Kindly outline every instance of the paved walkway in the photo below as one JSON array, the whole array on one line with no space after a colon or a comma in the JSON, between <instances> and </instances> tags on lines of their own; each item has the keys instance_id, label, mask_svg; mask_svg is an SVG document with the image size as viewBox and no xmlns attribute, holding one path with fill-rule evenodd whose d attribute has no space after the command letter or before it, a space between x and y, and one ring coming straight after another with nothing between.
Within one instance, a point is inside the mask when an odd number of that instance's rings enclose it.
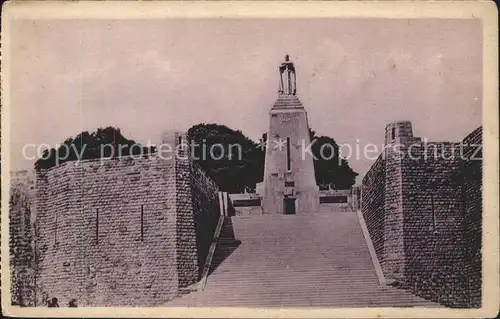
<instances>
[{"instance_id":1,"label":"paved walkway","mask_svg":"<svg viewBox=\"0 0 500 319\"><path fill-rule=\"evenodd\" d=\"M387 286L380 286L355 212L340 212L328 214L318 214L310 216L298 215L270 215L246 217L231 217L235 235L242 243L236 247L219 246L214 259L215 268L209 277L204 291L193 292L173 300L166 306L249 306L272 307L361 307L365 306L382 307L401 306L399 307L416 306L438 307L438 305L415 296L403 290Z\"/></svg>"}]
</instances>

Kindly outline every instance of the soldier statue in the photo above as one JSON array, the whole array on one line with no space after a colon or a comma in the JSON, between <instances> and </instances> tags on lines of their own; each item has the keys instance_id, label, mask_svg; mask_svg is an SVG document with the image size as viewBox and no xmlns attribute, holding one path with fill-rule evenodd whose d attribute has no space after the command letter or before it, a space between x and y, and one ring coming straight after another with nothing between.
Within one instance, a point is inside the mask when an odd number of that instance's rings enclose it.
<instances>
[{"instance_id":1,"label":"soldier statue","mask_svg":"<svg viewBox=\"0 0 500 319\"><path fill-rule=\"evenodd\" d=\"M279 67L280 77L279 90L279 94L292 95L296 95L296 73L294 65L290 60L288 55L285 56L285 61L283 61Z\"/></svg>"}]
</instances>

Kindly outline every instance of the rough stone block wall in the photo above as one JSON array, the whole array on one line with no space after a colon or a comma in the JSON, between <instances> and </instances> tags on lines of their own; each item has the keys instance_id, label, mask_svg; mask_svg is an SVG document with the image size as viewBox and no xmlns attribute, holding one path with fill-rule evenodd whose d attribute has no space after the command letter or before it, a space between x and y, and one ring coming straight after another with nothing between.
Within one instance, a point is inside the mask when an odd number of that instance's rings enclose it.
<instances>
[{"instance_id":1,"label":"rough stone block wall","mask_svg":"<svg viewBox=\"0 0 500 319\"><path fill-rule=\"evenodd\" d=\"M174 162L145 157L137 159L126 158L84 161L77 164L70 162L38 173L37 222L40 229L37 237L38 267L37 281L38 285L37 297L40 306L47 298L58 297L61 306L66 306L70 299L77 298L79 305L91 306L120 305L154 306L163 304L177 294L176 247L176 184Z\"/></svg>"},{"instance_id":2,"label":"rough stone block wall","mask_svg":"<svg viewBox=\"0 0 500 319\"><path fill-rule=\"evenodd\" d=\"M178 155L169 159L161 158L153 154L147 156L70 162L45 170L38 171L35 177L27 184L25 177L15 174L11 188L16 191L15 204L11 205L11 247L16 256L12 258L17 286L31 291L23 293L25 301L13 300L14 304L45 305L49 298L58 297L60 306L67 306L71 299L76 298L80 306L155 306L162 305L177 295L180 288L196 282L199 278L219 216L218 188L182 150ZM170 145L177 147L184 134L169 135ZM33 259L27 270L25 260ZM19 193L19 185L24 185Z\"/></svg>"},{"instance_id":3,"label":"rough stone block wall","mask_svg":"<svg viewBox=\"0 0 500 319\"><path fill-rule=\"evenodd\" d=\"M385 213L384 220L384 235L383 244L384 256L381 263L386 279L398 282L404 280L405 264L403 226L403 200L401 178L402 180L402 170L401 159L398 154L389 149L385 153L385 198L384 209Z\"/></svg>"},{"instance_id":4,"label":"rough stone block wall","mask_svg":"<svg viewBox=\"0 0 500 319\"><path fill-rule=\"evenodd\" d=\"M220 215L218 192L219 192L217 185L209 178L204 173L199 165L193 162L191 166L191 189L194 217L196 233L196 241L198 264L201 273L212 242L213 237Z\"/></svg>"},{"instance_id":5,"label":"rough stone block wall","mask_svg":"<svg viewBox=\"0 0 500 319\"><path fill-rule=\"evenodd\" d=\"M384 228L385 212L384 208L385 202L385 160L381 154L363 179L361 189L361 210L371 238L378 258L380 262L383 262L384 253Z\"/></svg>"},{"instance_id":6,"label":"rough stone block wall","mask_svg":"<svg viewBox=\"0 0 500 319\"><path fill-rule=\"evenodd\" d=\"M196 282L199 277L200 271L197 254L195 221L193 212L194 212L191 189L191 162L188 158L187 149L179 146L180 142L185 136L181 134L174 134L174 141L164 141L176 146L178 154L175 166L175 172L177 195L175 199L177 207L176 218L176 226L177 230L176 243L177 261L178 287L186 287Z\"/></svg>"},{"instance_id":7,"label":"rough stone block wall","mask_svg":"<svg viewBox=\"0 0 500 319\"><path fill-rule=\"evenodd\" d=\"M460 173L459 143L438 142L425 145L421 144L413 146L411 157L406 155L402 162L403 216L405 259L405 275L402 284L416 294L449 306L457 307L466 305L468 292L465 284L467 276L466 272L462 189L462 183L459 177Z\"/></svg>"},{"instance_id":8,"label":"rough stone block wall","mask_svg":"<svg viewBox=\"0 0 500 319\"><path fill-rule=\"evenodd\" d=\"M478 308L481 307L482 287L482 257L481 253L482 245L482 128L478 128L466 137L463 142L465 149L464 154L465 160L462 167L464 186L465 213L464 222L466 227L465 232L465 240L467 244L466 258L469 262L469 267L467 272L469 295L469 306Z\"/></svg>"},{"instance_id":9,"label":"rough stone block wall","mask_svg":"<svg viewBox=\"0 0 500 319\"><path fill-rule=\"evenodd\" d=\"M11 279L11 301L13 305L26 306L34 306L35 300L35 283L34 250L32 238L33 230L33 203L35 187L34 173L28 171L11 172L10 187L9 210L9 259Z\"/></svg>"},{"instance_id":10,"label":"rough stone block wall","mask_svg":"<svg viewBox=\"0 0 500 319\"><path fill-rule=\"evenodd\" d=\"M179 287L186 287L198 281L202 273L204 264L212 241L213 236L220 214L218 194L218 187L190 157L189 149L182 146L187 143L186 135L178 133L173 135L173 140L168 137L163 142L174 146L177 150L177 156L175 165L176 187L177 195L176 199L177 211L176 215L177 241L177 263L178 283Z\"/></svg>"},{"instance_id":11,"label":"rough stone block wall","mask_svg":"<svg viewBox=\"0 0 500 319\"><path fill-rule=\"evenodd\" d=\"M385 275L389 279L418 295L451 307L481 307L482 185L482 129L478 128L467 136L461 143L447 142L424 143L418 138L414 138L410 131L410 124L406 123L405 141L396 136L395 140L400 142L400 152L395 152L389 148L376 161L362 181L361 209ZM392 136L392 125L386 131L386 139Z\"/></svg>"}]
</instances>

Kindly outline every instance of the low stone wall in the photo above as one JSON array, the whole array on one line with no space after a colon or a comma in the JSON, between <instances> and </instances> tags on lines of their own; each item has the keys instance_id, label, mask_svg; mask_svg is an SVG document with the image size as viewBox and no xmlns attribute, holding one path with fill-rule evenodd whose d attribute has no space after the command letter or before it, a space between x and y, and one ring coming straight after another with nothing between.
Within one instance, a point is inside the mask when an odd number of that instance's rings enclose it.
<instances>
[{"instance_id":1,"label":"low stone wall","mask_svg":"<svg viewBox=\"0 0 500 319\"><path fill-rule=\"evenodd\" d=\"M234 194L229 194L229 197L232 202L239 202L255 200L260 200L261 198L259 194L255 193L232 193Z\"/></svg>"},{"instance_id":2,"label":"low stone wall","mask_svg":"<svg viewBox=\"0 0 500 319\"><path fill-rule=\"evenodd\" d=\"M340 212L355 211L356 194L353 194L353 189L344 189L340 190L320 190L319 195L319 213L329 213Z\"/></svg>"},{"instance_id":3,"label":"low stone wall","mask_svg":"<svg viewBox=\"0 0 500 319\"><path fill-rule=\"evenodd\" d=\"M358 192L356 187L352 189L336 190L323 190L319 191L319 205L318 210L314 213L329 213L340 212L355 211L359 207ZM241 193L239 194L229 194L230 202L236 216L243 216L262 215L264 212L262 208L262 199L258 193Z\"/></svg>"},{"instance_id":4,"label":"low stone wall","mask_svg":"<svg viewBox=\"0 0 500 319\"><path fill-rule=\"evenodd\" d=\"M261 215L263 214L263 210L261 206L249 206L245 207L235 207L234 212L235 210L235 216L250 216Z\"/></svg>"},{"instance_id":5,"label":"low stone wall","mask_svg":"<svg viewBox=\"0 0 500 319\"><path fill-rule=\"evenodd\" d=\"M319 213L326 214L330 213L332 214L336 212L354 212L352 208L349 204L337 204L325 203L321 203L319 206Z\"/></svg>"},{"instance_id":6,"label":"low stone wall","mask_svg":"<svg viewBox=\"0 0 500 319\"><path fill-rule=\"evenodd\" d=\"M228 194L231 209L234 213L235 216L244 216L263 215L263 210L261 205L262 199L259 194L253 193L236 193L234 194Z\"/></svg>"}]
</instances>

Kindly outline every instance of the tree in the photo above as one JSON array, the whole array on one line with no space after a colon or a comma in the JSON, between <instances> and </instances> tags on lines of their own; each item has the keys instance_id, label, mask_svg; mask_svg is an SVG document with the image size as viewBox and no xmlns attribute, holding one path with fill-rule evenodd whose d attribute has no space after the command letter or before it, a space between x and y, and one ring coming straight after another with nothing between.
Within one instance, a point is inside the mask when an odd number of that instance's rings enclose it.
<instances>
[{"instance_id":1,"label":"tree","mask_svg":"<svg viewBox=\"0 0 500 319\"><path fill-rule=\"evenodd\" d=\"M193 148L194 160L199 164L209 177L213 179L219 187L221 191L226 191L232 193L238 193L246 190L251 191L255 191L256 183L262 180L264 164L264 151L253 141L247 137L239 130L233 130L223 125L202 123L191 127L188 131L188 139Z\"/></svg>"},{"instance_id":2,"label":"tree","mask_svg":"<svg viewBox=\"0 0 500 319\"><path fill-rule=\"evenodd\" d=\"M326 136L316 136L316 132L310 129L309 130L311 142L315 141L310 150L317 159L314 159L315 176L317 184L322 188L330 187L333 189L347 189L353 186L358 173L354 172L346 159L341 157L339 153L339 146L333 138Z\"/></svg>"},{"instance_id":3,"label":"tree","mask_svg":"<svg viewBox=\"0 0 500 319\"><path fill-rule=\"evenodd\" d=\"M92 133L85 131L79 134L74 138L69 138L65 140L61 146L56 149L45 150L42 157L35 162L35 169L45 169L70 161L75 161L79 159L94 159L104 157L114 157L131 155L146 154L154 152L154 148L142 146L134 141L126 138L122 135L119 128L109 126L105 128L100 128L96 131Z\"/></svg>"}]
</instances>

